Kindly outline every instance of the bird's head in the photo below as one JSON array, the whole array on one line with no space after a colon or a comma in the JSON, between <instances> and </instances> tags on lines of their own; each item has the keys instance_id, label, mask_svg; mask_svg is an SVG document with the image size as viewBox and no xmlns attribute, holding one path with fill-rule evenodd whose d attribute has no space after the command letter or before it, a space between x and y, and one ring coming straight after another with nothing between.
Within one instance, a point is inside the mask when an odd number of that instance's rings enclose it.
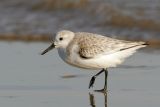
<instances>
[{"instance_id":1,"label":"bird's head","mask_svg":"<svg viewBox=\"0 0 160 107\"><path fill-rule=\"evenodd\" d=\"M54 48L66 48L70 42L71 42L74 37L74 32L72 32L67 30L63 30L59 32L58 32L55 37L54 42L45 50L40 54L43 55Z\"/></svg>"}]
</instances>

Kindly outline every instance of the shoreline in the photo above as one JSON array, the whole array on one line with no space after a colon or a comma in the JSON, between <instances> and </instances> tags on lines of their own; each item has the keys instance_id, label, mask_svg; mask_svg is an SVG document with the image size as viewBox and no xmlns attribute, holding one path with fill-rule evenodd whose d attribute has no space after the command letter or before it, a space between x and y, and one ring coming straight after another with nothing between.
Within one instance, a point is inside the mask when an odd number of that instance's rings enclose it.
<instances>
[{"instance_id":1,"label":"shoreline","mask_svg":"<svg viewBox=\"0 0 160 107\"><path fill-rule=\"evenodd\" d=\"M25 35L9 34L1 34L0 37L0 41L13 42L19 41L24 42L48 42L52 41L52 37L51 36L46 34L38 35L35 34L34 36L34 34L32 35L33 34ZM132 39L128 37L121 37L117 39L120 39L134 41L146 41L149 45L151 47L160 47L160 40L158 39L152 39L146 40L142 38L132 38Z\"/></svg>"}]
</instances>

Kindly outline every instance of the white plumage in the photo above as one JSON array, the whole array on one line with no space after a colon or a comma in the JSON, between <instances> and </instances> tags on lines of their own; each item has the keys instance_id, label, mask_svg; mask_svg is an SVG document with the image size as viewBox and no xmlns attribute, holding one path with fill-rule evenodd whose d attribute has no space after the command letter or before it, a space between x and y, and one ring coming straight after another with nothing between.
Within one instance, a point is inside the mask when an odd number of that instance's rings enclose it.
<instances>
[{"instance_id":1,"label":"white plumage","mask_svg":"<svg viewBox=\"0 0 160 107\"><path fill-rule=\"evenodd\" d=\"M91 69L99 69L104 68L115 67L119 64L121 64L124 60L126 58L133 54L138 49L146 46L144 42L135 42L120 40L114 39L96 34L89 33L83 32L74 33L70 31L60 31L57 35L55 39L56 43L60 46L55 45L58 47L59 47L58 50L59 55L63 60L69 64L82 68ZM65 38L61 41L60 41L57 39L61 37ZM60 43L58 42L63 42L67 41L68 43ZM62 47L61 44L63 45Z\"/></svg>"},{"instance_id":2,"label":"white plumage","mask_svg":"<svg viewBox=\"0 0 160 107\"><path fill-rule=\"evenodd\" d=\"M42 55L54 48L58 48L58 52L60 57L67 63L74 66L87 69L102 69L100 72L93 76L90 82L89 88L93 86L95 78L100 74L105 71L105 77L107 80L107 75L108 73L107 68L111 67L115 67L123 62L125 59L126 58L133 54L138 49L146 46L147 44L144 42L135 42L122 40L114 39L109 37L91 33L83 32L79 32L75 33L70 31L64 30L59 32L58 32L55 38L55 39L54 43L43 52L42 51ZM104 87L101 91L105 91L106 89L107 84L106 79Z\"/></svg>"}]
</instances>

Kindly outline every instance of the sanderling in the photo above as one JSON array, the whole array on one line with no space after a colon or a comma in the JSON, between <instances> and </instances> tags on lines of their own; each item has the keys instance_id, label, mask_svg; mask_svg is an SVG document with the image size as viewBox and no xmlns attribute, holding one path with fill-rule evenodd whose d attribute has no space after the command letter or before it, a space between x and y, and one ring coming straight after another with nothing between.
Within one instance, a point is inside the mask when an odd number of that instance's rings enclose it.
<instances>
[{"instance_id":1,"label":"sanderling","mask_svg":"<svg viewBox=\"0 0 160 107\"><path fill-rule=\"evenodd\" d=\"M90 33L84 32L77 32L75 33L71 31L66 30L62 30L56 34L54 41L46 50L41 53L41 55L43 55L49 51L54 48L57 48L58 50L59 55L63 61L64 61L69 64L80 68L91 69L103 69L96 74L97 75L92 76L92 77L89 84L89 88L92 87L97 76L103 72L105 73L105 82L104 87L102 90L98 90L105 92L107 89L107 80L108 72L107 68L111 67L115 67L123 62L125 58L126 58L134 53L138 49L146 46L148 44L144 42L137 42L121 40L115 39L97 34Z\"/></svg>"}]
</instances>

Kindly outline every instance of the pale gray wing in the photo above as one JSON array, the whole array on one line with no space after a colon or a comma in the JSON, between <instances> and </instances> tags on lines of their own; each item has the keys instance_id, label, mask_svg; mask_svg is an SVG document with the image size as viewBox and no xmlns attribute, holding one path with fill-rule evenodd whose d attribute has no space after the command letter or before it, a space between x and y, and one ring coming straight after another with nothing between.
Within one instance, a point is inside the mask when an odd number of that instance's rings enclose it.
<instances>
[{"instance_id":1,"label":"pale gray wing","mask_svg":"<svg viewBox=\"0 0 160 107\"><path fill-rule=\"evenodd\" d=\"M116 52L125 50L131 48L142 45L146 45L145 44L144 42L134 42L121 40L113 39L108 37L100 36L102 35L97 35L89 33L85 33L87 34L80 37L82 38L79 38L81 42L79 42L79 51L80 57L85 58L87 59L92 58L99 55L104 54L106 55L111 54Z\"/></svg>"}]
</instances>

